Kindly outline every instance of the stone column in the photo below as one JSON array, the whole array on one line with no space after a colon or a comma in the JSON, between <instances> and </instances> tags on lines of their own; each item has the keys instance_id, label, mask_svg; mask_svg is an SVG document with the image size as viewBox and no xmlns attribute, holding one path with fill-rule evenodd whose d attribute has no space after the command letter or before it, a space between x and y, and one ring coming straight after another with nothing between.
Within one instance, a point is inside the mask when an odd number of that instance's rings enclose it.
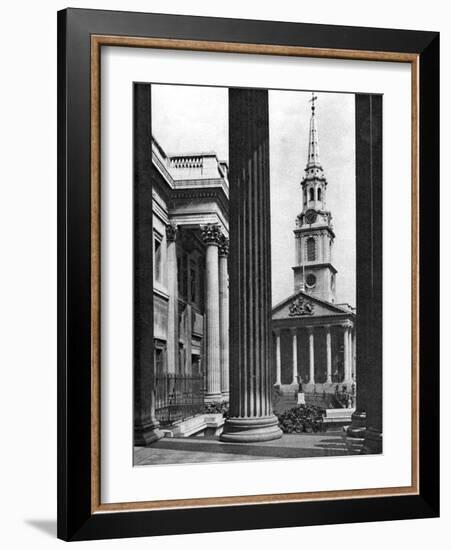
<instances>
[{"instance_id":1,"label":"stone column","mask_svg":"<svg viewBox=\"0 0 451 550\"><path fill-rule=\"evenodd\" d=\"M280 329L275 329L274 332L276 336L276 381L274 385L279 386L281 386L281 358L280 337Z\"/></svg>"},{"instance_id":2,"label":"stone column","mask_svg":"<svg viewBox=\"0 0 451 550\"><path fill-rule=\"evenodd\" d=\"M326 328L326 370L327 368L326 377L326 383L332 383L332 354L331 335L330 326L328 325L324 328Z\"/></svg>"},{"instance_id":3,"label":"stone column","mask_svg":"<svg viewBox=\"0 0 451 550\"><path fill-rule=\"evenodd\" d=\"M298 371L297 352L297 339L296 328L293 328L289 330L291 330L292 340L292 380L291 384L295 385L298 383L297 380Z\"/></svg>"},{"instance_id":4,"label":"stone column","mask_svg":"<svg viewBox=\"0 0 451 550\"><path fill-rule=\"evenodd\" d=\"M282 433L278 426L278 419L273 413L271 399L271 271L270 196L268 90L230 88L229 93L229 114L230 252L231 256L230 271L230 375L230 415L227 419L221 437L221 441L238 442L266 441L281 437Z\"/></svg>"},{"instance_id":5,"label":"stone column","mask_svg":"<svg viewBox=\"0 0 451 550\"><path fill-rule=\"evenodd\" d=\"M188 303L185 309L185 325L184 323L185 331L184 359L184 374L188 374L192 373L192 306ZM182 367L182 365L179 366ZM179 369L182 370L182 368Z\"/></svg>"},{"instance_id":6,"label":"stone column","mask_svg":"<svg viewBox=\"0 0 451 550\"><path fill-rule=\"evenodd\" d=\"M179 332L178 309L178 288L177 265L176 243L177 229L176 225L171 224L166 227L167 255L167 281L169 298L168 303L167 341L167 368L169 373L176 373L179 359Z\"/></svg>"},{"instance_id":7,"label":"stone column","mask_svg":"<svg viewBox=\"0 0 451 550\"><path fill-rule=\"evenodd\" d=\"M229 401L229 299L228 276L228 262L229 240L224 237L221 240L219 248L219 284L220 306L220 353L221 375L221 392L223 400Z\"/></svg>"},{"instance_id":8,"label":"stone column","mask_svg":"<svg viewBox=\"0 0 451 550\"><path fill-rule=\"evenodd\" d=\"M350 365L349 358L350 360L349 347L349 325L345 324L343 327L343 349L344 371L344 378L343 383L348 384L350 380Z\"/></svg>"},{"instance_id":9,"label":"stone column","mask_svg":"<svg viewBox=\"0 0 451 550\"><path fill-rule=\"evenodd\" d=\"M309 338L309 383L311 384L315 384L315 374L314 351L314 331L313 327L307 327L308 334Z\"/></svg>"},{"instance_id":10,"label":"stone column","mask_svg":"<svg viewBox=\"0 0 451 550\"><path fill-rule=\"evenodd\" d=\"M354 330L352 332L352 376L354 383L356 380L356 330L354 326Z\"/></svg>"},{"instance_id":11,"label":"stone column","mask_svg":"<svg viewBox=\"0 0 451 550\"><path fill-rule=\"evenodd\" d=\"M349 356L349 380L352 384L353 363L353 338L352 334L353 332L353 328L351 325L348 329L348 336L349 340L348 344Z\"/></svg>"},{"instance_id":12,"label":"stone column","mask_svg":"<svg viewBox=\"0 0 451 550\"><path fill-rule=\"evenodd\" d=\"M133 194L134 210L134 244L134 267L133 271L134 299L133 335L134 339L133 354L134 382L134 444L144 446L161 438L162 434L155 416L155 384L154 339L153 282L153 244L152 193L152 164L150 148L151 134L151 86L146 84L134 84L133 92L134 96L134 141L135 145Z\"/></svg>"},{"instance_id":13,"label":"stone column","mask_svg":"<svg viewBox=\"0 0 451 550\"><path fill-rule=\"evenodd\" d=\"M202 227L202 237L206 247L206 294L205 298L206 326L206 387L205 402L221 401L221 390L220 344L220 324L219 301L219 278L218 255L218 248L222 234L218 225L211 224Z\"/></svg>"},{"instance_id":14,"label":"stone column","mask_svg":"<svg viewBox=\"0 0 451 550\"><path fill-rule=\"evenodd\" d=\"M356 353L356 391L357 403L352 424L348 432L351 436L364 438L363 453L382 453L382 447L382 323L382 193L382 96L368 94L355 94L356 129L356 201L357 225L363 238L357 240L358 273L357 296L358 311ZM397 422L397 417L389 418L390 422Z\"/></svg>"}]
</instances>

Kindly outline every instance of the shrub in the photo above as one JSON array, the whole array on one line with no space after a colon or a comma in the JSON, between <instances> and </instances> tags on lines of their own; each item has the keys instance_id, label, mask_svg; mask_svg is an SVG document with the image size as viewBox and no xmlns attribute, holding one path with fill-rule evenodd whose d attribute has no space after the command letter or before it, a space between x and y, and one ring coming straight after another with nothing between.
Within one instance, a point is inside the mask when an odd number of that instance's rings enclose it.
<instances>
[{"instance_id":1,"label":"shrub","mask_svg":"<svg viewBox=\"0 0 451 550\"><path fill-rule=\"evenodd\" d=\"M323 417L325 414L325 410L311 405L300 405L289 410L278 414L279 426L284 433L315 433L323 430Z\"/></svg>"}]
</instances>

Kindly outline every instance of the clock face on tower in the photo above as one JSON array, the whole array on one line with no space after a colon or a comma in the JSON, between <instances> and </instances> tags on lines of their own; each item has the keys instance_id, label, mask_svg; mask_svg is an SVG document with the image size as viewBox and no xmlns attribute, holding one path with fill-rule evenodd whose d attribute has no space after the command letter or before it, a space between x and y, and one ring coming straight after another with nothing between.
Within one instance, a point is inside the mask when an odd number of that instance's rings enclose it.
<instances>
[{"instance_id":1,"label":"clock face on tower","mask_svg":"<svg viewBox=\"0 0 451 550\"><path fill-rule=\"evenodd\" d=\"M306 221L309 225L314 224L317 218L317 212L315 211L316 210L310 209L306 211L305 218Z\"/></svg>"}]
</instances>

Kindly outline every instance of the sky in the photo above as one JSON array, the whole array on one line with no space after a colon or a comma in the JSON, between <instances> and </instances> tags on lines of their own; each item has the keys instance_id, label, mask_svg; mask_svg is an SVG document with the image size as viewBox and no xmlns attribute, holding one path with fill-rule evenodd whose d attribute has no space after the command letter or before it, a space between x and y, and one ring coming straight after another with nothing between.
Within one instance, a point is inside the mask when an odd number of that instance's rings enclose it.
<instances>
[{"instance_id":1,"label":"sky","mask_svg":"<svg viewBox=\"0 0 451 550\"><path fill-rule=\"evenodd\" d=\"M271 217L272 303L276 304L293 293L294 237L295 218L302 210L300 183L304 174L307 157L311 91L293 91L269 90ZM345 302L355 307L355 159L354 94L317 93L316 112L321 162L328 182L326 200L327 209L332 212L332 221L336 236L333 253L334 265L337 270L336 291L337 304ZM223 88L171 85L152 85L152 132L167 154L215 151L220 159L228 162L228 90Z\"/></svg>"}]
</instances>

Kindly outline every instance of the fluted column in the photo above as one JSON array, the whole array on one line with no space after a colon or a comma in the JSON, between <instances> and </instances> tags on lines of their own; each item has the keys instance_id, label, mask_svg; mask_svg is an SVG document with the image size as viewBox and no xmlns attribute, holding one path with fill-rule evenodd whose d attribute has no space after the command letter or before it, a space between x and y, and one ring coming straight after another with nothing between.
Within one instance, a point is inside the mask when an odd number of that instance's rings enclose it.
<instances>
[{"instance_id":1,"label":"fluted column","mask_svg":"<svg viewBox=\"0 0 451 550\"><path fill-rule=\"evenodd\" d=\"M292 384L297 384L298 367L297 358L297 337L296 330L297 329L293 328L291 329L292 341Z\"/></svg>"},{"instance_id":2,"label":"fluted column","mask_svg":"<svg viewBox=\"0 0 451 550\"><path fill-rule=\"evenodd\" d=\"M272 410L270 369L271 313L271 251L269 185L269 141L268 92L264 90L231 88L229 92L229 135L230 231L231 262L230 301L230 340L232 344L230 350L230 415L225 424L220 440L234 442L246 442L270 440L281 437L282 433L278 426L278 421Z\"/></svg>"},{"instance_id":3,"label":"fluted column","mask_svg":"<svg viewBox=\"0 0 451 550\"><path fill-rule=\"evenodd\" d=\"M133 195L134 211L134 247L133 262L134 303L133 334L134 338L133 355L134 383L134 445L147 445L161 438L163 434L159 429L159 424L155 416L155 384L154 339L153 282L153 244L152 193L152 164L149 146L151 138L151 86L146 84L134 84L134 141L135 145Z\"/></svg>"},{"instance_id":4,"label":"fluted column","mask_svg":"<svg viewBox=\"0 0 451 550\"><path fill-rule=\"evenodd\" d=\"M312 327L308 327L307 330L308 330L309 342L309 383L311 384L315 384L315 372L314 349L314 331Z\"/></svg>"},{"instance_id":5,"label":"fluted column","mask_svg":"<svg viewBox=\"0 0 451 550\"><path fill-rule=\"evenodd\" d=\"M168 316L167 339L167 369L169 373L176 373L179 359L179 334L178 311L178 288L177 265L176 243L177 229L176 225L171 224L166 227L167 255L167 282L169 298L168 303Z\"/></svg>"},{"instance_id":6,"label":"fluted column","mask_svg":"<svg viewBox=\"0 0 451 550\"><path fill-rule=\"evenodd\" d=\"M349 358L350 358L349 351L349 325L346 323L343 327L343 351L344 373L344 378L343 382L347 384L350 379L350 371L351 373Z\"/></svg>"},{"instance_id":7,"label":"fluted column","mask_svg":"<svg viewBox=\"0 0 451 550\"><path fill-rule=\"evenodd\" d=\"M354 383L356 380L356 330L354 326L354 329L352 333L352 376Z\"/></svg>"},{"instance_id":8,"label":"fluted column","mask_svg":"<svg viewBox=\"0 0 451 550\"><path fill-rule=\"evenodd\" d=\"M353 361L353 339L352 335L353 329L352 324L348 329L348 339L349 339L348 343L349 357L349 380L352 384Z\"/></svg>"},{"instance_id":9,"label":"fluted column","mask_svg":"<svg viewBox=\"0 0 451 550\"><path fill-rule=\"evenodd\" d=\"M279 386L281 386L281 357L280 336L280 329L275 329L274 331L276 338L276 381L274 385Z\"/></svg>"},{"instance_id":10,"label":"fluted column","mask_svg":"<svg viewBox=\"0 0 451 550\"><path fill-rule=\"evenodd\" d=\"M221 240L219 248L219 284L220 306L220 353L221 375L221 392L223 400L229 401L229 298L228 275L228 262L229 240L224 237Z\"/></svg>"},{"instance_id":11,"label":"fluted column","mask_svg":"<svg viewBox=\"0 0 451 550\"><path fill-rule=\"evenodd\" d=\"M357 225L364 238L357 239L358 272L357 277L357 297L358 311L356 353L356 410L348 434L354 437L364 437L363 453L382 453L382 372L383 368L382 347L382 230L382 135L382 99L381 95L355 94L356 129L356 202ZM398 422L396 415L388 419L392 422Z\"/></svg>"},{"instance_id":12,"label":"fluted column","mask_svg":"<svg viewBox=\"0 0 451 550\"><path fill-rule=\"evenodd\" d=\"M219 301L219 281L218 248L221 236L221 232L219 226L211 224L202 227L202 237L206 247L206 293L205 300L206 322L206 387L205 402L212 402L221 400L221 379L220 356L220 324Z\"/></svg>"},{"instance_id":13,"label":"fluted column","mask_svg":"<svg viewBox=\"0 0 451 550\"><path fill-rule=\"evenodd\" d=\"M326 383L332 383L332 354L331 335L330 326L326 326L326 370L327 368L326 375Z\"/></svg>"}]
</instances>

